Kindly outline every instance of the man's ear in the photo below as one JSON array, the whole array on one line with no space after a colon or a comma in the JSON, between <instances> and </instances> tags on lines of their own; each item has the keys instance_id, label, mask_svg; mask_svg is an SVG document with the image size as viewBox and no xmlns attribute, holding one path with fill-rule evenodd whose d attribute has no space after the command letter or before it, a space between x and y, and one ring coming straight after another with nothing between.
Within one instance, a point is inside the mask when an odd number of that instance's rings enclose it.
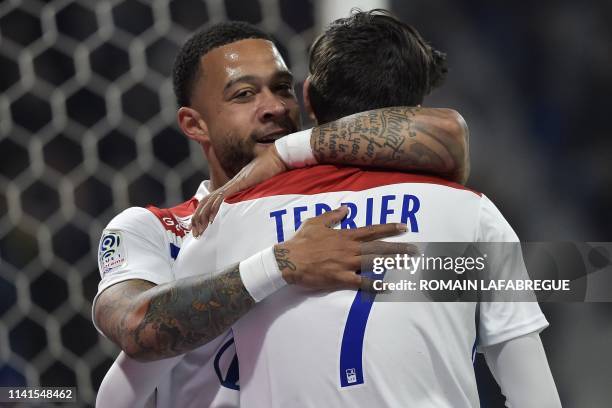
<instances>
[{"instance_id":1,"label":"man's ear","mask_svg":"<svg viewBox=\"0 0 612 408\"><path fill-rule=\"evenodd\" d=\"M316 122L316 118L314 114L310 100L309 89L310 91L310 76L308 76L304 82L303 85L303 94L304 106L307 113L310 119Z\"/></svg>"},{"instance_id":2,"label":"man's ear","mask_svg":"<svg viewBox=\"0 0 612 408\"><path fill-rule=\"evenodd\" d=\"M203 119L199 112L192 108L183 106L177 111L177 116L179 127L186 137L199 143L204 146L210 143L208 128L206 123Z\"/></svg>"}]
</instances>

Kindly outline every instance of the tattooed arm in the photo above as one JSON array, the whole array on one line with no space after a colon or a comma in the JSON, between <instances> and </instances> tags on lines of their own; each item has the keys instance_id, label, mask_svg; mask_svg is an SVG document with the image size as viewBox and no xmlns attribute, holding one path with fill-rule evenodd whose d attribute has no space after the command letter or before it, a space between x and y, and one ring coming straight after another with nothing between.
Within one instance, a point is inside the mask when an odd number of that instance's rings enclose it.
<instances>
[{"instance_id":1,"label":"tattooed arm","mask_svg":"<svg viewBox=\"0 0 612 408\"><path fill-rule=\"evenodd\" d=\"M229 328L236 320L250 309L255 302L245 288L240 278L238 263L214 278L208 279L197 276L182 279L156 286L149 282L141 280L126 280L110 287L103 292L96 303L95 312L96 320L101 330L128 355L139 360L154 360L174 356L193 349L212 340Z\"/></svg>"},{"instance_id":2,"label":"tattooed arm","mask_svg":"<svg viewBox=\"0 0 612 408\"><path fill-rule=\"evenodd\" d=\"M467 125L459 113L450 109L439 109L415 107L391 107L356 114L313 128L311 143L314 155L319 163L337 164L378 167L406 171L430 172L461 183L466 181L469 173L468 132Z\"/></svg>"},{"instance_id":3,"label":"tattooed arm","mask_svg":"<svg viewBox=\"0 0 612 408\"><path fill-rule=\"evenodd\" d=\"M469 134L467 126L461 115L454 110L416 107L390 107L358 113L323 125L314 127L310 136L310 146L318 163L378 167L401 171L424 172L436 175L464 184L469 174ZM225 197L255 185L289 169L288 164L282 159L276 147L267 150L252 161L222 187L218 189L201 201L192 218L192 232L196 237L202 234L216 214Z\"/></svg>"},{"instance_id":4,"label":"tattooed arm","mask_svg":"<svg viewBox=\"0 0 612 408\"><path fill-rule=\"evenodd\" d=\"M235 322L252 308L255 303L240 276L240 264L235 264L214 277L193 276L156 286L150 282L134 279L121 282L109 287L100 294L95 305L94 313L98 327L128 355L139 360L157 360L187 352L207 343L223 333ZM414 248L376 240L398 234L406 230L397 224L378 225L350 230L336 230L331 228L349 213L345 207L305 221L294 237L274 247L274 257L284 280L289 284L294 284L313 289L335 290L340 289L356 289L362 287L362 278L353 272L359 270L363 256L384 253L412 253Z\"/></svg>"}]
</instances>

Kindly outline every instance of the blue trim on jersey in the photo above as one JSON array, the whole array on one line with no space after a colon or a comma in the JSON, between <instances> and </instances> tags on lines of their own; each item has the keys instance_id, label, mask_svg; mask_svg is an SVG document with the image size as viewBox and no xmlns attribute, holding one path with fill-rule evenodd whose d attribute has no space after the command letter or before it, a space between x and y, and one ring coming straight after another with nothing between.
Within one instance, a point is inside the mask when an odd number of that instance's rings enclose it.
<instances>
[{"instance_id":1,"label":"blue trim on jersey","mask_svg":"<svg viewBox=\"0 0 612 408\"><path fill-rule=\"evenodd\" d=\"M170 243L170 255L172 258L172 259L176 260L180 250L180 247L177 246L172 243Z\"/></svg>"},{"instance_id":2,"label":"blue trim on jersey","mask_svg":"<svg viewBox=\"0 0 612 408\"><path fill-rule=\"evenodd\" d=\"M222 386L227 388L239 391L240 390L239 381L239 365L237 356L235 353L231 362L224 380L219 363L221 358L221 357L228 348L234 343L234 339L232 338L221 346L215 357L214 362L214 368L217 376Z\"/></svg>"},{"instance_id":3,"label":"blue trim on jersey","mask_svg":"<svg viewBox=\"0 0 612 408\"><path fill-rule=\"evenodd\" d=\"M348 387L364 383L363 362L363 344L366 327L376 294L363 292L360 288L356 295L349 311L346 324L343 335L340 353L340 381L341 387ZM361 276L371 279L383 279L385 273L376 275L372 272L362 272Z\"/></svg>"}]
</instances>

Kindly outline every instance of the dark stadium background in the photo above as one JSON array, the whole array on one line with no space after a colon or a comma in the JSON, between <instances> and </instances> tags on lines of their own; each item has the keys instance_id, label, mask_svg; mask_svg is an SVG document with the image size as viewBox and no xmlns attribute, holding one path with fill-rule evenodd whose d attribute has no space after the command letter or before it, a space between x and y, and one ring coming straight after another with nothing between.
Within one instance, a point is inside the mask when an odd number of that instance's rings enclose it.
<instances>
[{"instance_id":1,"label":"dark stadium background","mask_svg":"<svg viewBox=\"0 0 612 408\"><path fill-rule=\"evenodd\" d=\"M306 75L307 47L319 31L320 2L304 0L144 1L71 1L3 0L0 9L0 385L77 386L80 404L92 405L100 382L118 349L96 333L90 321L90 309L99 278L96 263L96 248L102 227L117 213L128 206L149 204L170 205L189 198L207 173L200 150L180 135L175 124L175 105L169 76L174 54L190 32L205 24L228 19L249 20L275 35L300 84ZM463 114L471 130L472 173L469 185L491 196L524 241L610 241L612 225L612 102L612 1L581 1L495 2L471 0L393 0L389 6L402 19L415 25L436 47L447 52L451 71L446 85L427 100L428 105L455 108ZM564 407L610 407L612 376L612 305L608 303L542 304L551 325L542 335ZM478 361L484 407L503 406L493 381Z\"/></svg>"}]
</instances>

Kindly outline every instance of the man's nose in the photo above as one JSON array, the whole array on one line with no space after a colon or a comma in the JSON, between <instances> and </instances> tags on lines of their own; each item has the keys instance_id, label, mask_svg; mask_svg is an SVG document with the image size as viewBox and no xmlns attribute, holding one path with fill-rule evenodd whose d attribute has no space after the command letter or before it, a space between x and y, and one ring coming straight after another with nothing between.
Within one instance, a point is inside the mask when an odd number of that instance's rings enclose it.
<instances>
[{"instance_id":1,"label":"man's nose","mask_svg":"<svg viewBox=\"0 0 612 408\"><path fill-rule=\"evenodd\" d=\"M288 113L288 107L286 101L284 101L282 97L270 91L264 91L262 94L261 106L260 104L258 116L262 122L264 122L272 120L279 117L284 116Z\"/></svg>"}]
</instances>

